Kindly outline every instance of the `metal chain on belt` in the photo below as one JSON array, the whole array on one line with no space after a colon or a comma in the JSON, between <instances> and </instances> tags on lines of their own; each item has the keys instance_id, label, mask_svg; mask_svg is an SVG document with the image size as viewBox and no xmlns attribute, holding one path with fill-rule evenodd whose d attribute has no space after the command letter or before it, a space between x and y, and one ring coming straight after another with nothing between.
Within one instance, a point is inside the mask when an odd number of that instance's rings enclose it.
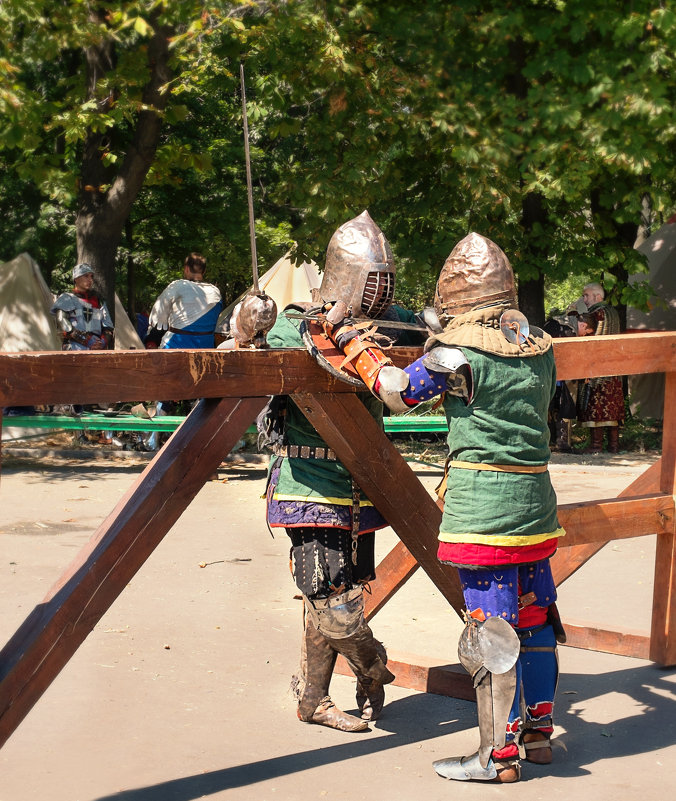
<instances>
[{"instance_id":1,"label":"metal chain on belt","mask_svg":"<svg viewBox=\"0 0 676 801\"><path fill-rule=\"evenodd\" d=\"M357 550L359 530L360 520L360 490L358 485L354 479L352 479L352 521L351 544L351 558L352 564L356 566L357 562Z\"/></svg>"}]
</instances>

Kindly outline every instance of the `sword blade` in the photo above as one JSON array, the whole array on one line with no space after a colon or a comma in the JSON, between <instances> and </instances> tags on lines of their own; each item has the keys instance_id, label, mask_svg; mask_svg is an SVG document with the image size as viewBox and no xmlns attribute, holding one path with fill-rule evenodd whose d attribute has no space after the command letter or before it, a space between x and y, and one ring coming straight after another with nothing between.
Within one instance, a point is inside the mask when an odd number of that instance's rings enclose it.
<instances>
[{"instance_id":1,"label":"sword blade","mask_svg":"<svg viewBox=\"0 0 676 801\"><path fill-rule=\"evenodd\" d=\"M398 321L381 320L368 318L349 318L350 321L356 324L367 322L373 327L386 329L390 328L392 329L413 330L427 333L431 333L429 329L424 326ZM297 319L302 319L320 322L324 322L325 318L321 316L290 311L285 313L287 317Z\"/></svg>"}]
</instances>

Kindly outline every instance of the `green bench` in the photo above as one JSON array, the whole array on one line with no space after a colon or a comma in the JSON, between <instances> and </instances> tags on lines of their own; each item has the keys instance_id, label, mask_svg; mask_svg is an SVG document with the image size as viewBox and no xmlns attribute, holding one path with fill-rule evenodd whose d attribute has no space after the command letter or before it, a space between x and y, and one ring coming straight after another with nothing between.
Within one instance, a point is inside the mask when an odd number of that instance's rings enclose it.
<instances>
[{"instance_id":1,"label":"green bench","mask_svg":"<svg viewBox=\"0 0 676 801\"><path fill-rule=\"evenodd\" d=\"M129 413L117 412L113 413L84 413L79 416L48 414L22 415L3 416L3 427L61 429L156 432L173 432L186 418L182 416L157 416L151 419L138 417ZM392 416L384 418L385 431L389 433L420 433L433 432L442 433L448 431L445 417L440 415L428 415L426 416ZM251 426L247 433L255 433L255 427Z\"/></svg>"}]
</instances>

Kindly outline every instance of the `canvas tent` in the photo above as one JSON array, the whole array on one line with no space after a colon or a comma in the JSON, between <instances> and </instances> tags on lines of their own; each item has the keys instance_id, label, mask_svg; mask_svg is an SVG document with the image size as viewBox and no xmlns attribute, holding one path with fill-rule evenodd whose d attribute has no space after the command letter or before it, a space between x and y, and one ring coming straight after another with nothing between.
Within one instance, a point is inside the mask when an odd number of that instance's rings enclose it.
<instances>
[{"instance_id":1,"label":"canvas tent","mask_svg":"<svg viewBox=\"0 0 676 801\"><path fill-rule=\"evenodd\" d=\"M55 298L45 281L38 265L28 253L22 253L13 260L0 265L0 351L13 352L60 350L62 340L57 330L54 316L49 312ZM143 344L116 295L115 349L144 349ZM2 431L2 440L20 438L33 435L44 435L44 430L12 427L6 423Z\"/></svg>"},{"instance_id":2,"label":"canvas tent","mask_svg":"<svg viewBox=\"0 0 676 801\"><path fill-rule=\"evenodd\" d=\"M145 347L129 317L128 316L119 298L116 293L115 298L115 341L114 346L115 350L144 349Z\"/></svg>"},{"instance_id":3,"label":"canvas tent","mask_svg":"<svg viewBox=\"0 0 676 801\"><path fill-rule=\"evenodd\" d=\"M28 253L22 253L10 262L0 265L0 351L17 352L35 350L61 350L61 339L57 331L54 318L50 311L54 298L45 281L37 264ZM144 346L116 294L115 301L115 349L143 349Z\"/></svg>"},{"instance_id":4,"label":"canvas tent","mask_svg":"<svg viewBox=\"0 0 676 801\"><path fill-rule=\"evenodd\" d=\"M259 287L264 290L276 303L279 312L292 302L310 302L312 289L320 287L321 279L317 266L314 262L304 262L296 267L290 259L291 254L287 253L259 278ZM246 293L244 293L220 313L216 330L225 330L235 305L243 298Z\"/></svg>"},{"instance_id":5,"label":"canvas tent","mask_svg":"<svg viewBox=\"0 0 676 801\"><path fill-rule=\"evenodd\" d=\"M627 332L676 330L676 215L637 247L638 251L646 255L648 260L649 274L631 276L630 281L648 280L657 293L655 299L659 298L666 304L666 308L653 302L648 312L643 312L632 307L627 307ZM664 374L648 374L641 376L630 376L629 381L629 390L632 412L644 417L663 418Z\"/></svg>"},{"instance_id":6,"label":"canvas tent","mask_svg":"<svg viewBox=\"0 0 676 801\"><path fill-rule=\"evenodd\" d=\"M43 278L38 265L27 253L22 253L11 261L0 265L0 351L17 352L40 350L61 350L61 339L57 331L54 319L49 310L53 302L53 297Z\"/></svg>"}]
</instances>

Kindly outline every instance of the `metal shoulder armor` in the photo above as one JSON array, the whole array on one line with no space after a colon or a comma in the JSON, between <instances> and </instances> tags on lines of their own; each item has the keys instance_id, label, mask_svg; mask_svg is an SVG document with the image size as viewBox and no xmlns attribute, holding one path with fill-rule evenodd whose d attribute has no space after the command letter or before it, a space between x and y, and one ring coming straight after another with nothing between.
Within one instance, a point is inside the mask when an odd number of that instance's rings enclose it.
<instances>
[{"instance_id":1,"label":"metal shoulder armor","mask_svg":"<svg viewBox=\"0 0 676 801\"><path fill-rule=\"evenodd\" d=\"M422 358L422 362L427 369L439 373L455 373L464 365L469 364L463 352L458 348L451 346L439 344L428 351Z\"/></svg>"},{"instance_id":2,"label":"metal shoulder armor","mask_svg":"<svg viewBox=\"0 0 676 801\"><path fill-rule=\"evenodd\" d=\"M65 312L71 312L80 309L83 305L82 301L71 293L65 292L59 296L53 304L51 310L54 314L57 310L61 310Z\"/></svg>"}]
</instances>

